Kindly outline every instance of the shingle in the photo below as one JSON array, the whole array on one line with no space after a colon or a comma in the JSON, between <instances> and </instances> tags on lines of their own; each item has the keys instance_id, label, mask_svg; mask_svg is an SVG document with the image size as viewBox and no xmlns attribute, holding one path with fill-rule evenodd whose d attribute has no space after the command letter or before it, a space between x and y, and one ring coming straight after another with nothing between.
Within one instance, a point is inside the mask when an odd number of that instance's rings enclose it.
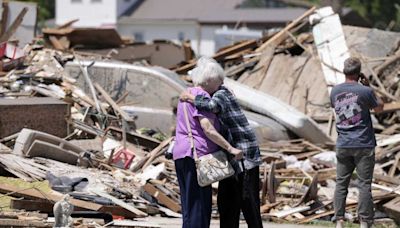
<instances>
[{"instance_id":1,"label":"shingle","mask_svg":"<svg viewBox=\"0 0 400 228\"><path fill-rule=\"evenodd\" d=\"M247 9L238 8L242 1L243 0L144 0L131 15L123 19L124 21L135 20L195 20L201 23L224 23L241 21L246 22L262 23L263 22L286 22L295 19L304 13L307 10L303 8L261 8Z\"/></svg>"}]
</instances>

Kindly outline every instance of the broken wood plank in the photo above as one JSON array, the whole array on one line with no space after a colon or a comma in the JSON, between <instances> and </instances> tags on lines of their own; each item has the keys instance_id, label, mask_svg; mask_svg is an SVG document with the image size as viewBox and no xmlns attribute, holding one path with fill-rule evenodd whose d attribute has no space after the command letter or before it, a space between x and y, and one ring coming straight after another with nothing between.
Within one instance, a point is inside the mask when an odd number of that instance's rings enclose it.
<instances>
[{"instance_id":1,"label":"broken wood plank","mask_svg":"<svg viewBox=\"0 0 400 228\"><path fill-rule=\"evenodd\" d=\"M47 201L43 200L36 200L16 199L12 199L11 202L10 208L19 210L32 211L39 211L44 213L51 214L53 213L53 210L54 202ZM122 207L113 205L103 205L99 212L110 213L113 215L122 216L128 219L132 219L136 218L136 215ZM83 208L74 206L74 211L87 211L88 209Z\"/></svg>"},{"instance_id":2,"label":"broken wood plank","mask_svg":"<svg viewBox=\"0 0 400 228\"><path fill-rule=\"evenodd\" d=\"M24 197L30 199L36 199L49 200L55 202L56 202L60 201L63 197L64 196L60 194L50 193L45 193L36 189L25 189L9 185L4 183L0 183L0 193L5 194L10 194L11 196L20 197ZM102 205L80 200L74 199L70 199L70 203L75 206L84 208L86 209L98 211L100 208L101 210Z\"/></svg>"},{"instance_id":3,"label":"broken wood plank","mask_svg":"<svg viewBox=\"0 0 400 228\"><path fill-rule=\"evenodd\" d=\"M249 40L242 42L237 45L234 45L234 46L223 50L219 52L211 57L218 61L226 57L227 56L234 54L240 51L245 50L249 48L253 48L257 46L257 40ZM193 62L188 64L187 64L176 69L175 70L176 73L180 74L184 74L191 69L196 66L196 61Z\"/></svg>"},{"instance_id":4,"label":"broken wood plank","mask_svg":"<svg viewBox=\"0 0 400 228\"><path fill-rule=\"evenodd\" d=\"M278 218L283 218L287 216L292 215L292 214L306 211L310 209L310 206L302 206L298 207L292 208L286 210L278 211L279 212L270 213L271 216L274 216Z\"/></svg>"},{"instance_id":5,"label":"broken wood plank","mask_svg":"<svg viewBox=\"0 0 400 228\"><path fill-rule=\"evenodd\" d=\"M164 205L171 210L177 213L181 211L181 209L180 204L174 201L166 195L161 191L159 190L153 185L149 183L148 183L143 187L145 191L157 199L159 203L163 204Z\"/></svg>"},{"instance_id":6,"label":"broken wood plank","mask_svg":"<svg viewBox=\"0 0 400 228\"><path fill-rule=\"evenodd\" d=\"M306 192L302 197L299 202L295 205L293 206L297 207L301 205L303 203L307 203L312 200L317 200L318 198L318 171L314 176L310 185Z\"/></svg>"},{"instance_id":7,"label":"broken wood plank","mask_svg":"<svg viewBox=\"0 0 400 228\"><path fill-rule=\"evenodd\" d=\"M25 6L22 10L10 26L7 30L0 38L0 43L3 42L8 41L11 37L16 31L22 22L24 17L28 10L27 6L26 8Z\"/></svg>"},{"instance_id":8,"label":"broken wood plank","mask_svg":"<svg viewBox=\"0 0 400 228\"><path fill-rule=\"evenodd\" d=\"M390 103L385 103L383 107L383 111L378 114L392 112L400 110L400 102L394 102Z\"/></svg>"},{"instance_id":9,"label":"broken wood plank","mask_svg":"<svg viewBox=\"0 0 400 228\"><path fill-rule=\"evenodd\" d=\"M53 36L49 36L49 39L51 43L56 50L64 50L66 49L63 45L58 39L57 37Z\"/></svg>"},{"instance_id":10,"label":"broken wood plank","mask_svg":"<svg viewBox=\"0 0 400 228\"><path fill-rule=\"evenodd\" d=\"M44 222L44 221L33 220L29 220L11 219L0 219L0 227L52 227L52 224Z\"/></svg>"},{"instance_id":11,"label":"broken wood plank","mask_svg":"<svg viewBox=\"0 0 400 228\"><path fill-rule=\"evenodd\" d=\"M143 170L153 162L153 161L162 150L164 148L169 145L169 143L175 138L173 137L168 138L170 139L164 140L161 144L160 142L159 146L154 149L149 153L150 155L146 162L144 164L142 168L141 169Z\"/></svg>"},{"instance_id":12,"label":"broken wood plank","mask_svg":"<svg viewBox=\"0 0 400 228\"><path fill-rule=\"evenodd\" d=\"M275 171L276 165L275 167L275 162L272 162L268 177L267 187L267 191L268 199L269 203L275 203L276 201L276 193L278 186L279 182L277 180L275 176Z\"/></svg>"},{"instance_id":13,"label":"broken wood plank","mask_svg":"<svg viewBox=\"0 0 400 228\"><path fill-rule=\"evenodd\" d=\"M262 205L266 202L266 198L268 182L268 174L267 169L268 168L264 167L263 177L262 186L261 201L261 205Z\"/></svg>"},{"instance_id":14,"label":"broken wood plank","mask_svg":"<svg viewBox=\"0 0 400 228\"><path fill-rule=\"evenodd\" d=\"M396 198L388 202L383 205L384 210L389 216L391 218L395 220L398 225L400 222L400 197L396 197Z\"/></svg>"},{"instance_id":15,"label":"broken wood plank","mask_svg":"<svg viewBox=\"0 0 400 228\"><path fill-rule=\"evenodd\" d=\"M301 224L308 223L316 219L318 219L326 216L333 215L335 213L334 210L330 210L319 214L312 215L298 221L297 223ZM353 203L346 205L346 210L352 209L357 207L357 203Z\"/></svg>"},{"instance_id":16,"label":"broken wood plank","mask_svg":"<svg viewBox=\"0 0 400 228\"><path fill-rule=\"evenodd\" d=\"M269 39L263 44L254 51L256 52L260 52L270 45L277 45L287 38L287 32L294 28L298 24L303 20L309 16L315 11L316 7L314 6L308 10L301 16L293 21L289 24L283 29L272 37L272 38Z\"/></svg>"},{"instance_id":17,"label":"broken wood plank","mask_svg":"<svg viewBox=\"0 0 400 228\"><path fill-rule=\"evenodd\" d=\"M3 0L2 7L3 9L1 22L0 33L0 37L4 34L7 28L8 19L9 13L9 2L10 1L6 0L4 2Z\"/></svg>"},{"instance_id":18,"label":"broken wood plank","mask_svg":"<svg viewBox=\"0 0 400 228\"><path fill-rule=\"evenodd\" d=\"M71 27L73 24L79 21L79 19L75 19L68 21L65 23L57 27L57 29L63 29Z\"/></svg>"},{"instance_id":19,"label":"broken wood plank","mask_svg":"<svg viewBox=\"0 0 400 228\"><path fill-rule=\"evenodd\" d=\"M271 209L281 204L283 202L281 201L279 202L278 202L270 204L266 204L262 205L260 209L261 213L266 213Z\"/></svg>"},{"instance_id":20,"label":"broken wood plank","mask_svg":"<svg viewBox=\"0 0 400 228\"><path fill-rule=\"evenodd\" d=\"M374 183L373 182L371 186L378 189L385 191L389 193L394 193L398 195L400 195L400 190L398 190L395 188L393 188L381 185Z\"/></svg>"},{"instance_id":21,"label":"broken wood plank","mask_svg":"<svg viewBox=\"0 0 400 228\"><path fill-rule=\"evenodd\" d=\"M128 210L133 213L138 217L145 217L148 215L133 206L126 203L125 202L110 195L108 193L93 189L91 191L95 194L105 198L109 199L114 203Z\"/></svg>"},{"instance_id":22,"label":"broken wood plank","mask_svg":"<svg viewBox=\"0 0 400 228\"><path fill-rule=\"evenodd\" d=\"M118 105L111 97L98 83L94 83L95 88L100 92L103 97L111 106L114 110L120 114L123 119L129 122L133 122L134 121L125 111L121 109Z\"/></svg>"},{"instance_id":23,"label":"broken wood plank","mask_svg":"<svg viewBox=\"0 0 400 228\"><path fill-rule=\"evenodd\" d=\"M387 183L396 185L400 185L400 179L398 178L393 177L389 177L387 176L374 173L374 176L373 176L375 180L385 182Z\"/></svg>"}]
</instances>

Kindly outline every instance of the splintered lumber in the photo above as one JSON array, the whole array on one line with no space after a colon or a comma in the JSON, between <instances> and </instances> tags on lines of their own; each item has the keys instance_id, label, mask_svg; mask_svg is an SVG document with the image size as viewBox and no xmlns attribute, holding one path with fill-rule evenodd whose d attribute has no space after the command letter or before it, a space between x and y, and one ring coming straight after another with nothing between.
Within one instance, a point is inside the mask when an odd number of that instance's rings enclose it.
<instances>
[{"instance_id":1,"label":"splintered lumber","mask_svg":"<svg viewBox=\"0 0 400 228\"><path fill-rule=\"evenodd\" d=\"M52 227L52 225L44 222L45 221L31 220L9 219L0 219L0 227Z\"/></svg>"},{"instance_id":2,"label":"splintered lumber","mask_svg":"<svg viewBox=\"0 0 400 228\"><path fill-rule=\"evenodd\" d=\"M65 23L57 27L57 29L62 29L70 27L75 23L79 21L79 19L75 19L68 21Z\"/></svg>"},{"instance_id":3,"label":"splintered lumber","mask_svg":"<svg viewBox=\"0 0 400 228\"><path fill-rule=\"evenodd\" d=\"M62 43L56 38L58 37L53 36L49 36L49 39L55 49L60 50L64 50L67 48L65 47L64 47Z\"/></svg>"},{"instance_id":4,"label":"splintered lumber","mask_svg":"<svg viewBox=\"0 0 400 228\"><path fill-rule=\"evenodd\" d=\"M271 166L268 177L267 188L268 199L269 203L275 203L276 201L276 191L278 187L278 182L275 177L275 163L274 161L271 165Z\"/></svg>"},{"instance_id":5,"label":"splintered lumber","mask_svg":"<svg viewBox=\"0 0 400 228\"><path fill-rule=\"evenodd\" d=\"M374 177L375 180L385 182L390 184L399 185L400 185L400 180L399 178L391 177L386 176L378 174L375 173L373 177Z\"/></svg>"},{"instance_id":6,"label":"splintered lumber","mask_svg":"<svg viewBox=\"0 0 400 228\"><path fill-rule=\"evenodd\" d=\"M334 210L330 210L325 212L313 215L306 217L303 219L299 220L298 224L302 224L310 222L316 219L318 219L326 216L333 215L335 213ZM352 209L357 207L357 203L346 204L346 210Z\"/></svg>"},{"instance_id":7,"label":"splintered lumber","mask_svg":"<svg viewBox=\"0 0 400 228\"><path fill-rule=\"evenodd\" d=\"M256 52L260 52L270 45L277 45L287 38L287 32L294 28L303 20L309 16L315 11L316 7L314 6L307 11L301 16L293 21L283 29L272 37L259 47L256 50Z\"/></svg>"},{"instance_id":8,"label":"splintered lumber","mask_svg":"<svg viewBox=\"0 0 400 228\"><path fill-rule=\"evenodd\" d=\"M261 200L261 204L264 204L266 202L266 198L268 181L268 176L267 169L268 168L264 167L263 177L262 186Z\"/></svg>"},{"instance_id":9,"label":"splintered lumber","mask_svg":"<svg viewBox=\"0 0 400 228\"><path fill-rule=\"evenodd\" d=\"M9 4L8 0L4 0L2 4L3 11L2 14L1 24L0 31L0 36L2 36L5 32L7 28L8 19L9 13Z\"/></svg>"},{"instance_id":10,"label":"splintered lumber","mask_svg":"<svg viewBox=\"0 0 400 228\"><path fill-rule=\"evenodd\" d=\"M32 211L38 211L49 214L53 213L53 210L54 202L47 201L43 200L34 200L16 199L12 199L11 201L10 208L19 210ZM103 205L99 212L110 213L113 215L122 216L125 218L129 219L133 219L137 217L135 214L128 210L119 206L115 205ZM88 209L78 207L74 206L74 211L87 211Z\"/></svg>"},{"instance_id":11,"label":"splintered lumber","mask_svg":"<svg viewBox=\"0 0 400 228\"><path fill-rule=\"evenodd\" d=\"M269 45L262 53L262 57L255 67L252 74L248 74L248 76L244 78L240 77L238 81L249 86L253 88L259 89L268 71L270 65L274 57L275 46L271 45Z\"/></svg>"},{"instance_id":12,"label":"splintered lumber","mask_svg":"<svg viewBox=\"0 0 400 228\"><path fill-rule=\"evenodd\" d=\"M299 202L295 205L295 207L300 205L303 203L307 203L312 200L317 200L318 198L318 171L314 176L310 185L306 192L302 197Z\"/></svg>"},{"instance_id":13,"label":"splintered lumber","mask_svg":"<svg viewBox=\"0 0 400 228\"><path fill-rule=\"evenodd\" d=\"M29 211L37 211L47 213L52 213L53 211L53 209L54 203L52 202L41 200L31 200L15 199L11 199L10 208L13 209Z\"/></svg>"},{"instance_id":14,"label":"splintered lumber","mask_svg":"<svg viewBox=\"0 0 400 228\"><path fill-rule=\"evenodd\" d=\"M25 6L22 10L11 25L7 30L0 38L0 43L3 42L8 41L11 37L16 31L22 22L24 17L28 10L27 6L26 8Z\"/></svg>"},{"instance_id":15,"label":"splintered lumber","mask_svg":"<svg viewBox=\"0 0 400 228\"><path fill-rule=\"evenodd\" d=\"M154 149L160 145L160 141L151 137L144 135L142 135L133 131L129 131L131 132L126 132L126 137L128 142L148 148L149 150L153 150ZM120 133L122 136L123 130L116 127L110 126L109 128L108 126L102 135L105 135L109 132L116 133Z\"/></svg>"},{"instance_id":16,"label":"splintered lumber","mask_svg":"<svg viewBox=\"0 0 400 228\"><path fill-rule=\"evenodd\" d=\"M145 217L148 215L133 206L128 204L123 201L112 196L107 193L97 190L93 189L91 191L97 195L109 199L114 203L128 210L133 213L138 217Z\"/></svg>"},{"instance_id":17,"label":"splintered lumber","mask_svg":"<svg viewBox=\"0 0 400 228\"><path fill-rule=\"evenodd\" d=\"M129 113L127 113L118 106L118 105L110 96L98 83L94 83L95 88L99 91L105 100L111 105L113 109L119 113L123 119L129 122L133 122L132 116L131 118L128 114Z\"/></svg>"},{"instance_id":18,"label":"splintered lumber","mask_svg":"<svg viewBox=\"0 0 400 228\"><path fill-rule=\"evenodd\" d=\"M310 209L310 206L302 206L298 207L292 208L289 209L276 212L269 214L272 216L278 217L279 218L283 218L292 214L298 213L306 211Z\"/></svg>"},{"instance_id":19,"label":"splintered lumber","mask_svg":"<svg viewBox=\"0 0 400 228\"><path fill-rule=\"evenodd\" d=\"M165 140L161 143L154 149L150 152L150 155L145 164L143 165L142 170L144 170L147 166L151 164L156 157L159 156L159 155L163 148L164 148L175 138L171 137L169 139Z\"/></svg>"},{"instance_id":20,"label":"splintered lumber","mask_svg":"<svg viewBox=\"0 0 400 228\"><path fill-rule=\"evenodd\" d=\"M60 194L60 195L52 193L44 193L36 189L25 189L13 186L7 184L1 183L0 186L0 193L5 194L10 194L11 196L20 197L24 197L30 199L36 199L49 200L55 202L56 202L60 201L63 197L64 196ZM102 205L90 202L75 199L71 199L70 202L72 205L90 210L94 210L97 211L101 209Z\"/></svg>"},{"instance_id":21,"label":"splintered lumber","mask_svg":"<svg viewBox=\"0 0 400 228\"><path fill-rule=\"evenodd\" d=\"M160 190L156 188L153 184L149 183L148 183L143 187L146 192L158 200L158 202L164 205L171 210L177 213L181 211L181 209L180 205L165 194Z\"/></svg>"},{"instance_id":22,"label":"splintered lumber","mask_svg":"<svg viewBox=\"0 0 400 228\"><path fill-rule=\"evenodd\" d=\"M383 111L379 113L379 114L383 113L392 112L400 110L400 102L394 102L390 103L385 103L383 109Z\"/></svg>"},{"instance_id":23,"label":"splintered lumber","mask_svg":"<svg viewBox=\"0 0 400 228\"><path fill-rule=\"evenodd\" d=\"M219 52L211 57L218 61L228 56L249 48L253 48L257 46L257 40L249 40L242 42L229 48L227 48ZM183 74L190 70L191 69L196 65L196 61L192 62L174 70L179 74Z\"/></svg>"},{"instance_id":24,"label":"splintered lumber","mask_svg":"<svg viewBox=\"0 0 400 228\"><path fill-rule=\"evenodd\" d=\"M398 225L400 222L400 197L397 197L383 205L383 207L385 211L389 216L391 218L395 220Z\"/></svg>"},{"instance_id":25,"label":"splintered lumber","mask_svg":"<svg viewBox=\"0 0 400 228\"><path fill-rule=\"evenodd\" d=\"M270 204L266 204L262 205L260 209L261 213L266 213L271 209L281 204L282 202L283 201L279 202L278 202Z\"/></svg>"},{"instance_id":26,"label":"splintered lumber","mask_svg":"<svg viewBox=\"0 0 400 228\"><path fill-rule=\"evenodd\" d=\"M374 188L376 188L390 193L394 193L398 195L400 195L400 190L395 189L397 188L392 188L385 186L373 183L372 184L371 186Z\"/></svg>"}]
</instances>

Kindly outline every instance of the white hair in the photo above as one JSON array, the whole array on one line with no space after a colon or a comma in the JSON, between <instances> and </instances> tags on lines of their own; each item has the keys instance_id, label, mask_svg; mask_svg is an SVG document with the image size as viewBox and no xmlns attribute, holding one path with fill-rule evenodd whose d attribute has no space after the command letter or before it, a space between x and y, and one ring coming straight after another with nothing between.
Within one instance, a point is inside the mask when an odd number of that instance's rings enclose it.
<instances>
[{"instance_id":1,"label":"white hair","mask_svg":"<svg viewBox=\"0 0 400 228\"><path fill-rule=\"evenodd\" d=\"M196 67L192 70L191 74L192 80L195 86L206 86L209 81L219 79L222 81L224 80L225 74L223 69L214 59L206 57L201 57L197 62L197 63Z\"/></svg>"}]
</instances>

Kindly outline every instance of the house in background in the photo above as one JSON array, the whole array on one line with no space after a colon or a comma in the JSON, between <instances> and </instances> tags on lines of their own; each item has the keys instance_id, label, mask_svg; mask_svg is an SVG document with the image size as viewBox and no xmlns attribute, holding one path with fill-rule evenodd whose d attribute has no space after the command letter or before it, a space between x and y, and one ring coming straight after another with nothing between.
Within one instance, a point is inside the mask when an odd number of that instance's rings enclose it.
<instances>
[{"instance_id":1,"label":"house in background","mask_svg":"<svg viewBox=\"0 0 400 228\"><path fill-rule=\"evenodd\" d=\"M99 27L116 28L118 19L125 13L135 6L138 0L56 0L55 19L56 25L60 25L75 19L79 19L79 21L74 24L74 27Z\"/></svg>"},{"instance_id":2,"label":"house in background","mask_svg":"<svg viewBox=\"0 0 400 228\"><path fill-rule=\"evenodd\" d=\"M262 34L262 31L273 28L283 27L290 21L295 19L303 14L308 9L302 8L292 8L288 7L272 8L241 8L242 0L142 0L133 8L129 15L123 16L118 20L118 31L124 36L132 36L138 41L149 41L157 39L168 39L176 42L180 42L184 40L190 40L193 49L197 55L202 55L211 56L218 48L216 45L216 40L221 41L221 29L224 27L228 28L227 34L236 34L228 29L243 27L248 29L242 32L244 35L255 34Z\"/></svg>"},{"instance_id":3,"label":"house in background","mask_svg":"<svg viewBox=\"0 0 400 228\"><path fill-rule=\"evenodd\" d=\"M289 22L302 15L309 7L299 4L294 7L290 7L282 1L274 0L263 0L263 8L246 8L245 0L56 0L56 25L61 25L74 19L80 19L72 26L77 27L97 27L116 28L121 35L131 37L140 42L147 42L155 40L169 40L179 43L185 40L190 40L191 46L197 55L203 55L210 56L221 47L242 39L256 38L261 37L266 30L283 27ZM361 16L351 9L344 8L341 17L343 24L370 27Z\"/></svg>"},{"instance_id":4,"label":"house in background","mask_svg":"<svg viewBox=\"0 0 400 228\"><path fill-rule=\"evenodd\" d=\"M121 35L133 38L137 41L151 41L161 39L171 40L177 43L186 40L190 40L193 49L197 55L212 55L218 49L215 44L217 39L219 43L229 43L229 39L234 40L246 38L255 38L261 36L263 31L271 28L282 27L288 22L296 18L307 10L303 8L239 8L244 0L56 0L56 17L55 24L60 25L74 19L80 19L72 26L77 27L106 27L116 28ZM245 28L238 32L230 30L241 27ZM230 36L223 41L223 36Z\"/></svg>"}]
</instances>

